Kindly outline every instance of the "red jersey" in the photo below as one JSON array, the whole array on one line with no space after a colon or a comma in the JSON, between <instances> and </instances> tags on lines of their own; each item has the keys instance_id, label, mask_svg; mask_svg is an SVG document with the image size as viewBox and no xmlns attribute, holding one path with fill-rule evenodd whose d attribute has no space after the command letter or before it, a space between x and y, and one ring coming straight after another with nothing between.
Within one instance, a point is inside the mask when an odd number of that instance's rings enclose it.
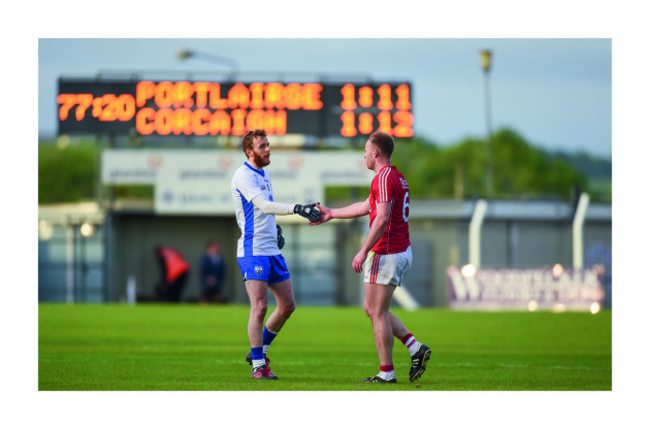
<instances>
[{"instance_id":1,"label":"red jersey","mask_svg":"<svg viewBox=\"0 0 650 429\"><path fill-rule=\"evenodd\" d=\"M390 202L390 214L388 224L383 235L377 244L371 250L380 255L404 252L410 244L408 220L410 215L410 204L409 187L405 177L393 166L389 165L382 168L372 181L369 200L370 206L370 226L372 226L377 213L376 209L377 203Z\"/></svg>"}]
</instances>

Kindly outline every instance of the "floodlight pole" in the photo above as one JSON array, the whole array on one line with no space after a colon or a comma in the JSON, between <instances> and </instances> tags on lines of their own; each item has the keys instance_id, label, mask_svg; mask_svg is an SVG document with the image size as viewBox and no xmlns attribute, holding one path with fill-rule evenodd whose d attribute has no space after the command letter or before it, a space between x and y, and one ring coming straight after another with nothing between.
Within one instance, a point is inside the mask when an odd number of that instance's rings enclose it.
<instances>
[{"instance_id":1,"label":"floodlight pole","mask_svg":"<svg viewBox=\"0 0 650 429\"><path fill-rule=\"evenodd\" d=\"M492 52L489 50L484 50L480 52L481 64L484 74L485 107L487 135L488 155L486 177L486 194L487 198L492 198L494 194L493 171L493 151L491 109L490 94L489 73L491 66L491 60Z\"/></svg>"}]
</instances>

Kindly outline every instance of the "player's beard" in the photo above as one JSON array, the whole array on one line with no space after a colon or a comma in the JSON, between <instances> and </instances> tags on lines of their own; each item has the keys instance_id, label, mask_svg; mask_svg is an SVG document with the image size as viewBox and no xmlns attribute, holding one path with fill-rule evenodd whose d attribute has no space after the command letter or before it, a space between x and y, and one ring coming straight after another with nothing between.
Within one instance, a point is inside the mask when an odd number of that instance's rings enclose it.
<instances>
[{"instance_id":1,"label":"player's beard","mask_svg":"<svg viewBox=\"0 0 650 429\"><path fill-rule=\"evenodd\" d=\"M270 164L270 154L269 154L267 159L263 156L258 155L257 153L253 152L253 160L255 164L256 165L263 168L264 167Z\"/></svg>"}]
</instances>

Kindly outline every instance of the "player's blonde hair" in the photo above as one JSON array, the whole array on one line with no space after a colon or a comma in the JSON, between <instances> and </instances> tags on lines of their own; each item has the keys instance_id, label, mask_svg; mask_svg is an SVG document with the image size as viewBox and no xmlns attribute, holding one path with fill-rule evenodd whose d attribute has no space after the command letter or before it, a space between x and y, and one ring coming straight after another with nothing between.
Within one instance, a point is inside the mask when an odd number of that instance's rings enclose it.
<instances>
[{"instance_id":1,"label":"player's blonde hair","mask_svg":"<svg viewBox=\"0 0 650 429\"><path fill-rule=\"evenodd\" d=\"M376 146L383 155L390 159L392 155L394 148L394 141L393 137L389 134L385 132L381 131L376 131L369 136L369 141Z\"/></svg>"},{"instance_id":2,"label":"player's blonde hair","mask_svg":"<svg viewBox=\"0 0 650 429\"><path fill-rule=\"evenodd\" d=\"M241 143L242 149L245 154L247 149L253 149L253 144L255 139L259 137L259 138L263 138L267 136L264 129L256 129L254 130L248 131L242 136Z\"/></svg>"}]
</instances>

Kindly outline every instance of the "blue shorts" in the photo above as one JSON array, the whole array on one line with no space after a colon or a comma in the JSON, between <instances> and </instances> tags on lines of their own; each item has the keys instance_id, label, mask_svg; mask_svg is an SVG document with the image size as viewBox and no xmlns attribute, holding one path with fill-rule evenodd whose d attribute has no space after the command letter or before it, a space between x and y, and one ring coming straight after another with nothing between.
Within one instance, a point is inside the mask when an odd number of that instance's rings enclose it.
<instances>
[{"instance_id":1,"label":"blue shorts","mask_svg":"<svg viewBox=\"0 0 650 429\"><path fill-rule=\"evenodd\" d=\"M251 280L259 280L267 282L267 284L274 284L291 278L283 256L280 254L273 256L249 256L237 258L244 281Z\"/></svg>"}]
</instances>

